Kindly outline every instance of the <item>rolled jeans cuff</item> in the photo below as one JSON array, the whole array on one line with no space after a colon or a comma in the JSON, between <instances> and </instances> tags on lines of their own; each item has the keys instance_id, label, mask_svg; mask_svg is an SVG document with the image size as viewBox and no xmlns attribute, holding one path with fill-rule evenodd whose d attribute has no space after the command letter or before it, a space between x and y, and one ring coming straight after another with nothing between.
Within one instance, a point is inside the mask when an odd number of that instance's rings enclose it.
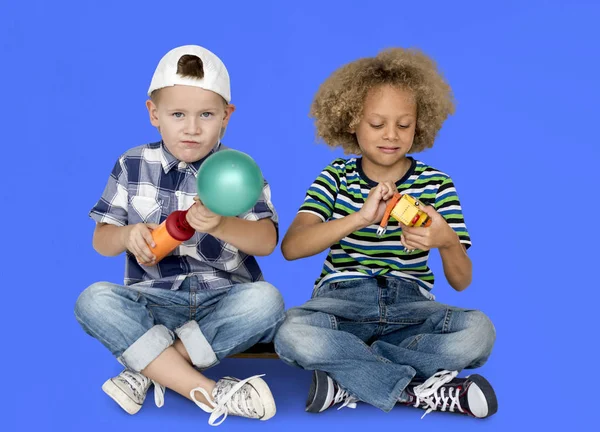
<instances>
[{"instance_id":1,"label":"rolled jeans cuff","mask_svg":"<svg viewBox=\"0 0 600 432\"><path fill-rule=\"evenodd\" d=\"M197 369L206 369L218 363L218 360L210 344L205 337L196 321L189 321L174 331L184 345L192 363Z\"/></svg>"},{"instance_id":2,"label":"rolled jeans cuff","mask_svg":"<svg viewBox=\"0 0 600 432\"><path fill-rule=\"evenodd\" d=\"M165 350L174 343L174 334L166 327L162 325L156 325L151 328L125 350L118 360L126 367L134 371L139 372L143 370Z\"/></svg>"}]
</instances>

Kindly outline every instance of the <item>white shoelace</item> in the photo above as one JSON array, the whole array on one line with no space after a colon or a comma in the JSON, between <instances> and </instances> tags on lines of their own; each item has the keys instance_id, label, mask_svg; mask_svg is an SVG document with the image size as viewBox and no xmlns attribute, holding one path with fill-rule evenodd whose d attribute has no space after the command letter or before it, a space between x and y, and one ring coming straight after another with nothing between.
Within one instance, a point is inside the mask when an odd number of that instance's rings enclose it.
<instances>
[{"instance_id":1,"label":"white shoelace","mask_svg":"<svg viewBox=\"0 0 600 432\"><path fill-rule=\"evenodd\" d=\"M196 405L206 412L211 414L208 423L212 426L218 426L226 420L228 413L248 417L252 412L256 413L256 408L248 406L248 401L252 397L249 395L244 399L240 393L234 401L233 397L247 382L255 378L264 376L264 374L254 376L241 380L231 387L228 393L220 397L218 403L213 402L211 397L205 389L198 387L191 390L190 395L191 399L196 403ZM205 404L198 401L195 396L196 391L200 392L205 398L211 406ZM224 417L217 423L214 422L222 416Z\"/></svg>"},{"instance_id":2,"label":"white shoelace","mask_svg":"<svg viewBox=\"0 0 600 432\"><path fill-rule=\"evenodd\" d=\"M461 413L465 413L460 404L458 389L452 388L448 389L448 394L446 395L446 388L440 388L444 385L448 383L457 376L458 371L439 371L420 385L415 387L413 391L416 397L414 407L419 407L422 402L425 403L428 408L421 418L421 419L434 410L446 411L447 407L452 413L457 408ZM441 403L441 409L439 407ZM448 408L449 401L450 404Z\"/></svg>"},{"instance_id":3,"label":"white shoelace","mask_svg":"<svg viewBox=\"0 0 600 432\"><path fill-rule=\"evenodd\" d=\"M338 389L335 395L333 400L334 404L342 402L344 403L337 409L339 410L345 407L352 408L350 409L355 409L357 406L358 399L349 394L348 392L340 387Z\"/></svg>"},{"instance_id":4,"label":"white shoelace","mask_svg":"<svg viewBox=\"0 0 600 432\"><path fill-rule=\"evenodd\" d=\"M128 385L141 399L141 396L149 385L150 379L143 375L129 370L124 370L119 377L128 384ZM154 397L156 406L160 408L164 405L164 399L165 387L154 381L151 382L154 384Z\"/></svg>"},{"instance_id":5,"label":"white shoelace","mask_svg":"<svg viewBox=\"0 0 600 432\"><path fill-rule=\"evenodd\" d=\"M164 405L164 401L165 387L155 381L153 381L154 387L154 397L155 403L158 408L162 407Z\"/></svg>"}]
</instances>

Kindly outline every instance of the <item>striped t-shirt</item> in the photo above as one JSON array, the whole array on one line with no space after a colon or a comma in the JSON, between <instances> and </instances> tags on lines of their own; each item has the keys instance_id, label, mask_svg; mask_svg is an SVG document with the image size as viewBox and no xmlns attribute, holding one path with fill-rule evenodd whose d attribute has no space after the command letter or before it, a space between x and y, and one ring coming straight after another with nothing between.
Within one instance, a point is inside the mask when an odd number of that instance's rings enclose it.
<instances>
[{"instance_id":1,"label":"striped t-shirt","mask_svg":"<svg viewBox=\"0 0 600 432\"><path fill-rule=\"evenodd\" d=\"M396 219L390 218L386 233L379 238L376 234L379 224L374 224L353 233L331 246L320 275L315 282L315 289L327 282L366 277L380 276L406 278L414 280L427 290L431 290L434 283L434 276L428 265L428 251L416 250L409 254L405 252L400 240L401 229ZM325 221L339 219L360 210L370 190L378 184L367 177L361 167L361 158L339 159L335 160L324 169L311 186L299 211L311 213ZM411 165L405 176L396 183L398 192L410 195L427 205L432 205L445 219L458 235L461 243L467 248L472 244L466 227L460 203L453 182L448 175L410 157Z\"/></svg>"}]
</instances>

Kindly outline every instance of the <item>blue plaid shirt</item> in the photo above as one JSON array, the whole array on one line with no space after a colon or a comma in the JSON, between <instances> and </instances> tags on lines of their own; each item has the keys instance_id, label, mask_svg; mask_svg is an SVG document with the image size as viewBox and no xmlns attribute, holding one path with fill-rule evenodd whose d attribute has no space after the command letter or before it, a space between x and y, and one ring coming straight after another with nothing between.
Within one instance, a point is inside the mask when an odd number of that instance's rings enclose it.
<instances>
[{"instance_id":1,"label":"blue plaid shirt","mask_svg":"<svg viewBox=\"0 0 600 432\"><path fill-rule=\"evenodd\" d=\"M194 203L193 198L197 195L196 176L203 159L191 164L179 161L159 142L136 147L123 154L115 164L102 197L92 209L89 216L97 222L121 226L140 223L162 223L174 210L186 210ZM216 289L229 287L235 284L263 280L263 276L255 257L241 252L233 246L205 233L196 233L190 240L183 243L155 266L141 266L130 252L126 251L125 285L148 286L176 290L187 276L196 275L203 289ZM278 234L278 216L271 202L270 186L265 182L261 196L253 208L239 217L248 220L272 219ZM219 144L209 154L227 148Z\"/></svg>"}]
</instances>

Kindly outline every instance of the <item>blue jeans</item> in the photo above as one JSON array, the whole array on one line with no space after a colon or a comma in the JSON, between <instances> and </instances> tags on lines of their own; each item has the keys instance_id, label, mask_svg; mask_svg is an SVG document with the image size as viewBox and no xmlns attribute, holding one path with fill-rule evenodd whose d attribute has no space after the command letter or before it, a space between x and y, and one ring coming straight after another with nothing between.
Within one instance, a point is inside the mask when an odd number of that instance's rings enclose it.
<instances>
[{"instance_id":1,"label":"blue jeans","mask_svg":"<svg viewBox=\"0 0 600 432\"><path fill-rule=\"evenodd\" d=\"M211 367L227 356L244 351L257 343L271 342L277 329L285 317L283 298L278 290L266 282L239 284L229 288L210 290L199 290L197 277L188 277L177 291L158 288L140 288L122 286L105 282L95 283L82 292L76 303L75 316L85 331L98 340L111 351L124 366L138 372L144 369L167 348L173 344L176 337L180 339L187 351L194 366L201 370Z\"/></svg>"},{"instance_id":2,"label":"blue jeans","mask_svg":"<svg viewBox=\"0 0 600 432\"><path fill-rule=\"evenodd\" d=\"M309 370L320 370L326 372L343 388L360 400L388 412L403 395L404 389L413 378L428 378L440 370L459 370L482 366L489 356L495 341L495 329L490 320L481 312L456 308L436 302L431 294L412 281L392 278L373 278L335 282L319 287L308 302L287 312L287 317L275 336L275 349L281 359L290 365Z\"/></svg>"}]
</instances>

